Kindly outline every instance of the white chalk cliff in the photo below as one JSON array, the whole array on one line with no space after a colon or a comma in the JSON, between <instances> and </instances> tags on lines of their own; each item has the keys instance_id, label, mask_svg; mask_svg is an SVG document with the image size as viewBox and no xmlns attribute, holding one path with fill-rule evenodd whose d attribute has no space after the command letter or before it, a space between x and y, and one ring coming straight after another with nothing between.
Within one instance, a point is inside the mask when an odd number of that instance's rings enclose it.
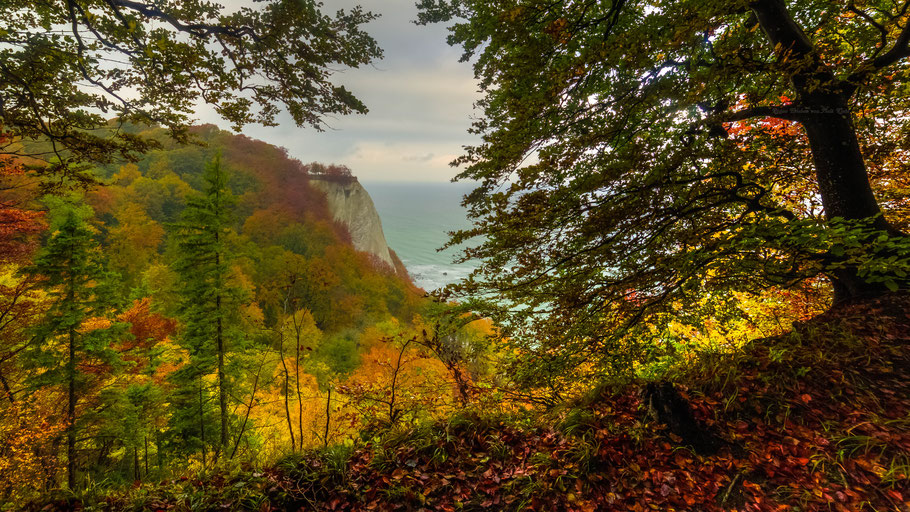
<instances>
[{"instance_id":1,"label":"white chalk cliff","mask_svg":"<svg viewBox=\"0 0 910 512\"><path fill-rule=\"evenodd\" d=\"M382 227L381 220L370 196L360 183L356 179L344 180L325 180L313 175L310 180L311 186L325 193L329 210L335 221L342 223L349 231L355 249L372 254L394 269L395 267Z\"/></svg>"}]
</instances>

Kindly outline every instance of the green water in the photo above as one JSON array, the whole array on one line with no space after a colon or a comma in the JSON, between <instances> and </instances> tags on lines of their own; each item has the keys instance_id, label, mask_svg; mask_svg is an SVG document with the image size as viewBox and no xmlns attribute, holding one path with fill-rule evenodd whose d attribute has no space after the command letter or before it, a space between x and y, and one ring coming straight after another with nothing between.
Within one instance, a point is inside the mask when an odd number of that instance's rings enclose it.
<instances>
[{"instance_id":1,"label":"green water","mask_svg":"<svg viewBox=\"0 0 910 512\"><path fill-rule=\"evenodd\" d=\"M380 216L387 242L403 262L417 285L429 291L466 277L474 267L472 263L458 264L452 263L457 251L451 249L441 252L436 251L448 240L447 232L470 227L464 208L460 206L462 196L474 189L472 184L377 182L362 182L372 199Z\"/></svg>"}]
</instances>

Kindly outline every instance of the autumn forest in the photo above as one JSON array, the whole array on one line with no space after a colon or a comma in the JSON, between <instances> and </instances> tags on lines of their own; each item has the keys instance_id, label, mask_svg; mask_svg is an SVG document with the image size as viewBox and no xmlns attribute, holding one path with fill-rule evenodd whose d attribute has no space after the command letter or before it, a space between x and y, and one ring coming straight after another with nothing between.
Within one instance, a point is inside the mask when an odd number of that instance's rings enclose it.
<instances>
[{"instance_id":1,"label":"autumn forest","mask_svg":"<svg viewBox=\"0 0 910 512\"><path fill-rule=\"evenodd\" d=\"M207 1L82 0L0 0L0 494L0 510L221 510L910 511L910 122L910 0L420 0L403 22L418 30L445 29L480 98L460 116L471 121L472 144L447 149L457 155L446 177L473 185L461 202L471 227L452 226L446 247L472 274L433 291L416 286L414 267L386 243L359 171L344 161L321 161L247 133L255 127L300 129L328 140L348 136L333 123L354 116L370 119L372 106L345 85L401 47L382 48L379 11L307 0ZM388 138L371 156L410 165L434 160L405 155L386 119L375 123ZM436 112L455 88L447 83L420 109ZM411 44L406 59L422 60L431 50Z\"/></svg>"}]
</instances>

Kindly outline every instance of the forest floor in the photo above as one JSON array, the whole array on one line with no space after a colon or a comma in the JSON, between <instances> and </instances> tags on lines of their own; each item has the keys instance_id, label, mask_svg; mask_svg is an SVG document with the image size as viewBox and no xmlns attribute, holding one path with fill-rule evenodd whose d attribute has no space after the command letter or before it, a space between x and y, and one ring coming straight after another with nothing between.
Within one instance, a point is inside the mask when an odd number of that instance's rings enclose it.
<instances>
[{"instance_id":1,"label":"forest floor","mask_svg":"<svg viewBox=\"0 0 910 512\"><path fill-rule=\"evenodd\" d=\"M349 449L334 448L286 460L271 469L208 477L204 480L182 479L106 497L84 507L105 510L390 510L479 511L484 510L615 511L910 511L910 297L896 296L880 301L842 308L797 326L789 335L757 340L737 353L702 361L674 379L675 387L657 385L602 389L588 401L531 424L467 414L431 427L400 433L381 442ZM43 503L50 509L80 507L82 503Z\"/></svg>"}]
</instances>

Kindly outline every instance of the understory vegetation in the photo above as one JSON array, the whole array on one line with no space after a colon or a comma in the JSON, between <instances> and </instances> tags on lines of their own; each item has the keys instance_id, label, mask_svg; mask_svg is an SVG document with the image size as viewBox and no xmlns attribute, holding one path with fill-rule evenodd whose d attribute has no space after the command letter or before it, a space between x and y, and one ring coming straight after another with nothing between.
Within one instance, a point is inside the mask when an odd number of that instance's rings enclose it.
<instances>
[{"instance_id":1,"label":"understory vegetation","mask_svg":"<svg viewBox=\"0 0 910 512\"><path fill-rule=\"evenodd\" d=\"M788 334L755 340L734 353L716 353L672 375L699 431L694 435L661 415L657 388L642 381L608 384L544 414L495 406L495 400L484 401L443 421L394 429L354 446L339 445L281 459L265 469L246 466L211 474L186 476L111 494L88 494L83 502L64 497L46 503L65 509L78 504L88 510L185 510L196 509L291 510L623 510L640 511L653 510L903 510L907 506L910 453L910 386L903 375L909 365L910 298L898 295L805 322Z\"/></svg>"}]
</instances>

